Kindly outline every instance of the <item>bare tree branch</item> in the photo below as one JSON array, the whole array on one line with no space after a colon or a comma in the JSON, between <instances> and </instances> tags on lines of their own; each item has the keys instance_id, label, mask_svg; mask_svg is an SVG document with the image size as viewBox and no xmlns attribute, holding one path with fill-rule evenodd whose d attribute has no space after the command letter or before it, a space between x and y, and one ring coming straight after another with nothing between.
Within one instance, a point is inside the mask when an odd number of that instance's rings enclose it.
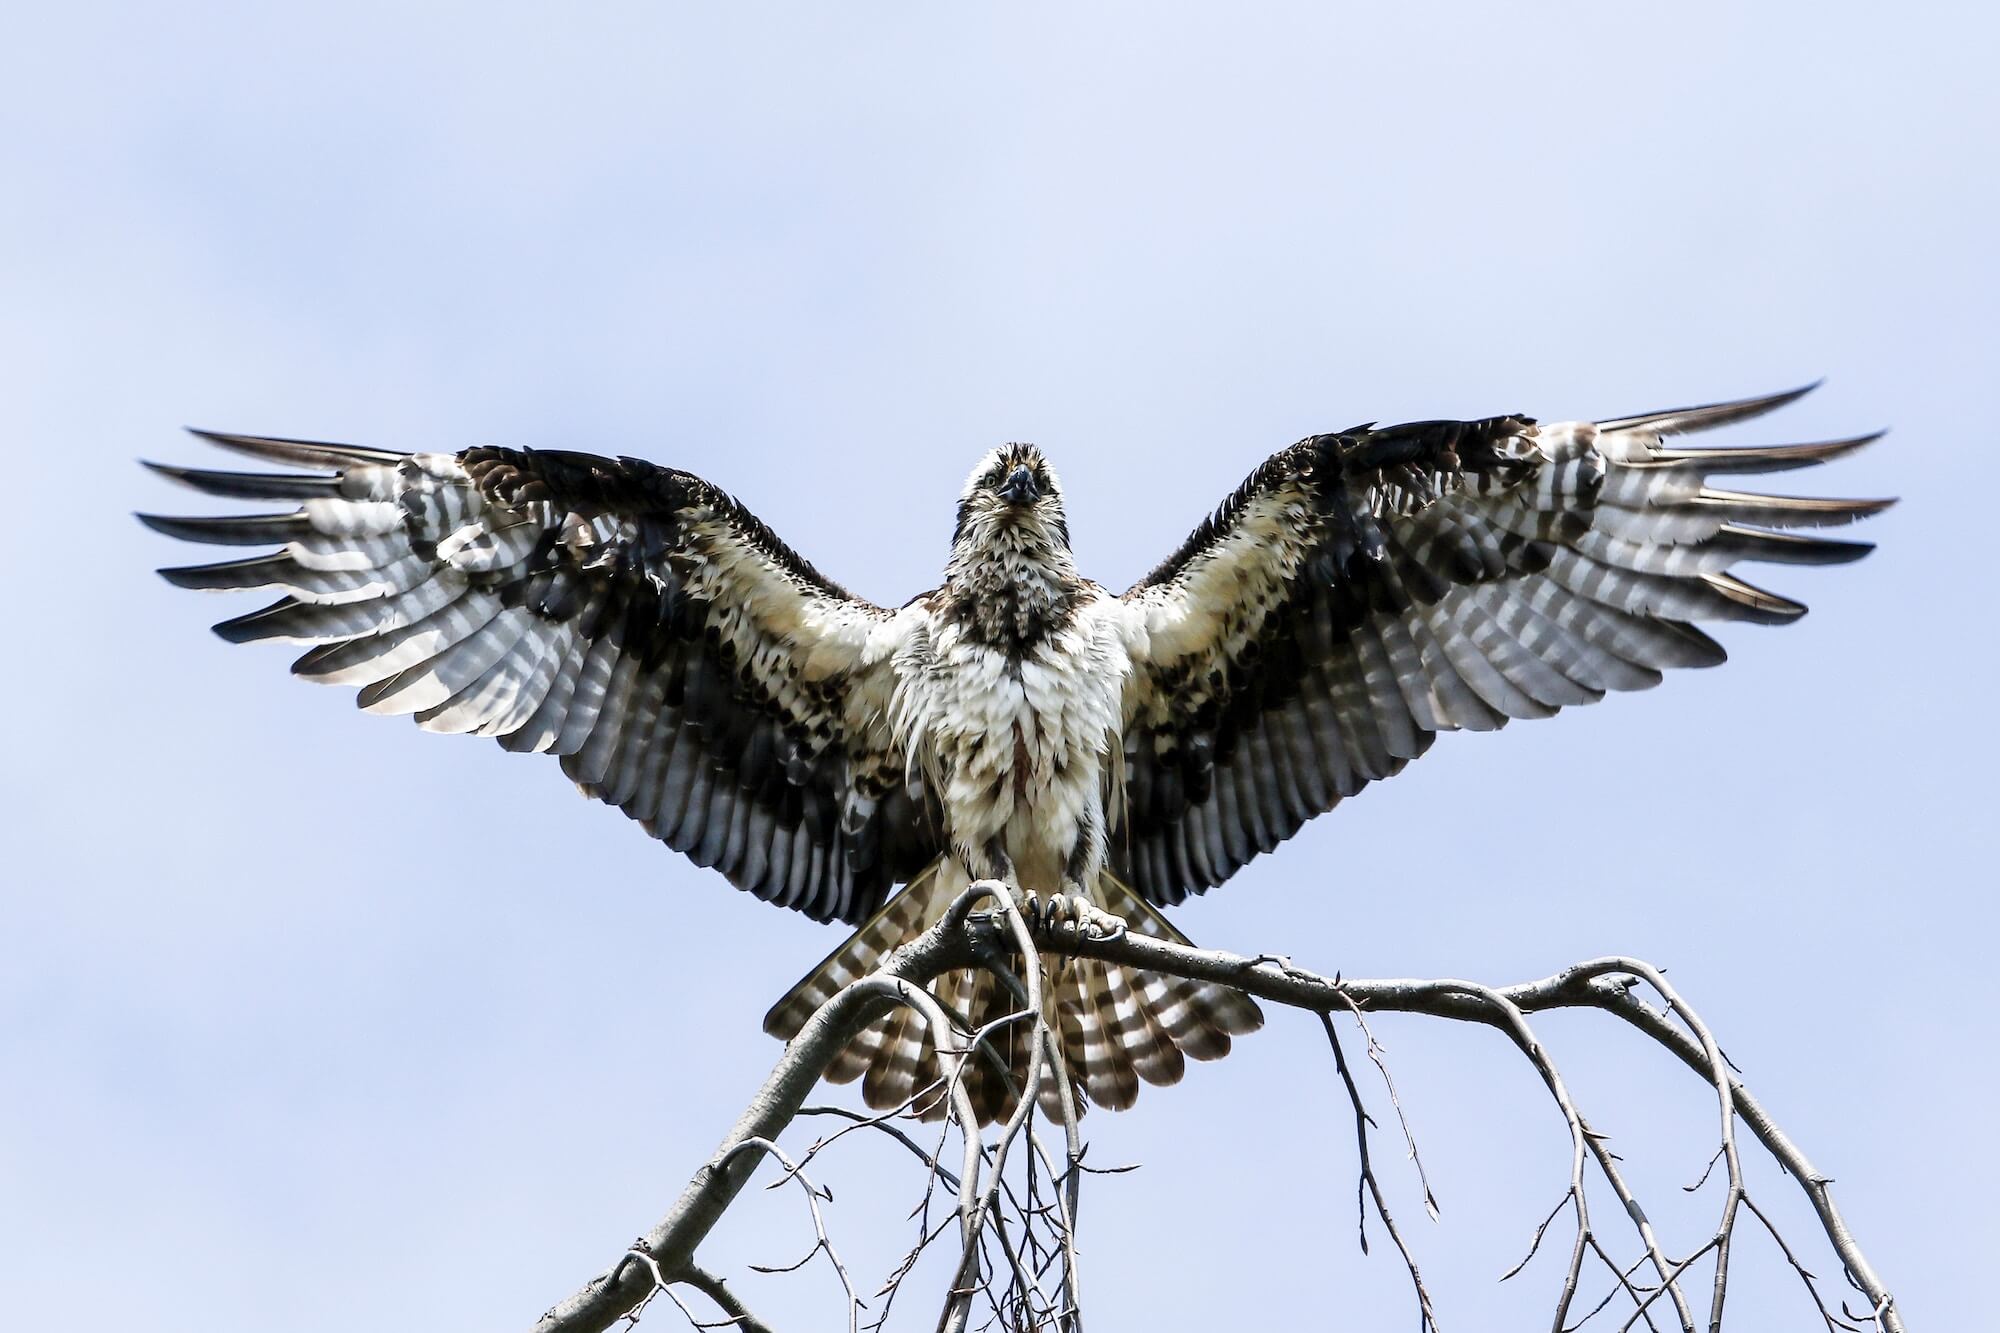
<instances>
[{"instance_id":1,"label":"bare tree branch","mask_svg":"<svg viewBox=\"0 0 2000 1333\"><path fill-rule=\"evenodd\" d=\"M919 984L950 968L974 963L974 937L966 928L967 899L956 906L929 931L891 954L880 970L840 991L809 1019L710 1160L697 1171L669 1213L642 1240L642 1247L668 1281L676 1280L690 1265L695 1250L753 1174L757 1158L737 1155L738 1145L757 1139L773 1140L796 1115L805 1098L846 1043L878 1015L898 1003L910 1004L922 1013L940 1050L954 1049L956 1039L939 1005ZM535 1327L543 1333L597 1332L608 1327L656 1289L655 1277L628 1255L545 1314ZM959 1176L967 1188L978 1178L977 1134L968 1132L967 1168ZM954 1088L960 1125L977 1125L962 1088Z\"/></svg>"},{"instance_id":2,"label":"bare tree branch","mask_svg":"<svg viewBox=\"0 0 2000 1333\"><path fill-rule=\"evenodd\" d=\"M1007 1324L1081 1328L1074 1239L1084 1153L1057 1035L1043 1000L1041 966L1010 969L1007 959L1089 957L1144 971L1233 986L1260 999L1322 1015L1357 1121L1362 1183L1408 1264L1427 1327L1435 1327L1430 1300L1376 1185L1368 1151L1369 1119L1331 1020L1344 1011L1362 1023L1372 1061L1389 1077L1363 1015L1394 1012L1481 1023L1504 1031L1537 1070L1563 1115L1573 1145L1570 1190L1537 1230L1521 1271L1566 1205L1578 1224L1555 1322L1562 1331L1587 1258L1601 1259L1615 1283L1587 1320L1621 1294L1632 1306L1623 1326L1653 1325L1652 1308L1665 1296L1685 1333L1697 1327L1679 1284L1697 1262L1714 1253L1708 1328L1720 1329L1736 1218L1745 1207L1770 1231L1831 1331L1870 1325L1880 1333L1902 1333L1904 1322L1832 1200L1829 1184L1746 1088L1704 1023L1650 963L1618 956L1583 962L1541 979L1498 988L1456 979L1354 980L1318 975L1277 957L1248 958L1128 933L1103 938L1075 930L1032 927L1000 885L970 888L937 924L831 999L801 1028L739 1121L664 1218L619 1261L542 1317L536 1333L597 1333L677 1281L703 1289L740 1327L761 1328L716 1279L694 1266L694 1252L792 1119L802 1113L843 1115L851 1124L813 1146L788 1175L851 1129L869 1126L890 1133L927 1164L927 1184L918 1244L884 1289L890 1296L938 1230L929 1225L929 1192L941 1181L956 1193L961 1253L939 1328L962 1330L981 1291ZM1590 1128L1527 1019L1554 1009L1595 1009L1612 1014L1664 1048L1716 1089L1721 1147L1728 1185L1716 1231L1689 1255L1671 1259L1600 1135ZM820 1107L802 1112L803 1099L850 1038L896 1004L916 1009L940 1055L944 1080L917 1095L945 1097L949 1114L936 1151L927 1151L887 1119ZM1869 1303L1862 1313L1829 1311L1811 1274L1747 1193L1734 1135L1739 1120L1805 1192L1850 1283ZM994 1031L1014 1023L1027 1025L1034 1059L996 1144L982 1146L963 1080L967 1059L1005 1065L988 1043ZM925 986L948 969L988 967L1019 997L1020 1009L977 1033L944 1009ZM1644 1253L1628 1265L1614 1260L1589 1222L1585 1162L1594 1165L1630 1219ZM1057 1172L1032 1124L1048 1078L1064 1108L1065 1165ZM1009 1274L997 1294L987 1273L989 1235L1000 1245ZM1024 1143L1025 1193L1004 1182L1015 1144ZM964 1142L956 1174L938 1162L954 1126ZM1040 1278L1059 1259L1061 1299L1051 1299ZM832 1250L814 1202L817 1249ZM1657 1007L1636 993L1642 985L1660 997ZM1044 1177L1056 1188L1043 1203ZM1001 1215L1011 1207L1019 1232Z\"/></svg>"},{"instance_id":3,"label":"bare tree branch","mask_svg":"<svg viewBox=\"0 0 2000 1333\"><path fill-rule=\"evenodd\" d=\"M1349 1069L1332 1015L1323 1011L1319 1016L1331 1047L1338 1073L1349 1099L1355 1119L1359 1168L1357 1203L1359 1218L1359 1243L1364 1254L1368 1249L1366 1226L1366 1202L1372 1201L1385 1229L1398 1250L1412 1281L1419 1306L1423 1333L1436 1333L1437 1323L1432 1302L1410 1250L1394 1220L1373 1170L1368 1131L1375 1123L1367 1112L1361 1095Z\"/></svg>"},{"instance_id":4,"label":"bare tree branch","mask_svg":"<svg viewBox=\"0 0 2000 1333\"><path fill-rule=\"evenodd\" d=\"M752 1313L720 1277L711 1274L697 1265L691 1263L683 1269L680 1280L700 1291L721 1309L728 1318L711 1326L737 1329L742 1333L773 1333L767 1324Z\"/></svg>"}]
</instances>

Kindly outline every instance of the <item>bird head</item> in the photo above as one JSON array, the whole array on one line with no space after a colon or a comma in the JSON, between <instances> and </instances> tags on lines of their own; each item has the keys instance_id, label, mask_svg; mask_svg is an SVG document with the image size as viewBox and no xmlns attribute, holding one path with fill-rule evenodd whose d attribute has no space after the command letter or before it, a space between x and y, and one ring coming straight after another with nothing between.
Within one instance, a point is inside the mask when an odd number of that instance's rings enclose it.
<instances>
[{"instance_id":1,"label":"bird head","mask_svg":"<svg viewBox=\"0 0 2000 1333\"><path fill-rule=\"evenodd\" d=\"M961 493L953 544L955 549L1007 547L1029 555L1067 553L1070 542L1063 508L1060 482L1038 448L1030 443L1011 443L989 451L971 473Z\"/></svg>"}]
</instances>

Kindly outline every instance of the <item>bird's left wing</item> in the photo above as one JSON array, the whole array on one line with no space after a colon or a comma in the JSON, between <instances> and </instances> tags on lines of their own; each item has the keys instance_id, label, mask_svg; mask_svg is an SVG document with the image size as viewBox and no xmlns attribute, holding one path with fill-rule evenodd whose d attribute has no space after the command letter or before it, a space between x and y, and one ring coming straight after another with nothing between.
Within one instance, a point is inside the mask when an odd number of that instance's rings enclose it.
<instances>
[{"instance_id":1,"label":"bird's left wing","mask_svg":"<svg viewBox=\"0 0 2000 1333\"><path fill-rule=\"evenodd\" d=\"M1803 392L1606 422L1539 425L1523 417L1415 424L1311 437L1269 459L1159 568L1124 595L1136 662L1126 702L1126 795L1122 826L1112 837L1114 868L1153 902L1172 903L1216 885L1369 781L1395 774L1443 729L1485 730L1658 682L1665 668L1719 664L1724 652L1694 621L1787 622L1806 608L1735 578L1737 561L1824 564L1856 559L1870 547L1788 531L1854 521L1888 502L1770 497L1708 487L1711 475L1784 471L1830 460L1875 438L1767 448L1671 449L1668 437L1746 419L1791 401Z\"/></svg>"},{"instance_id":2,"label":"bird's left wing","mask_svg":"<svg viewBox=\"0 0 2000 1333\"><path fill-rule=\"evenodd\" d=\"M360 687L359 704L372 713L412 714L426 730L494 736L507 750L552 752L586 793L619 808L667 843L750 893L821 919L866 920L888 891L935 855L932 820L884 725L891 658L905 619L852 597L817 572L731 497L696 476L634 459L490 448L417 454L203 432L215 444L307 471L268 475L153 466L168 477L213 496L298 502L288 513L207 518L141 517L162 533L197 542L281 547L248 559L161 571L183 588L275 590L278 602L215 627L229 641L275 640L314 645L292 668L309 680Z\"/></svg>"}]
</instances>

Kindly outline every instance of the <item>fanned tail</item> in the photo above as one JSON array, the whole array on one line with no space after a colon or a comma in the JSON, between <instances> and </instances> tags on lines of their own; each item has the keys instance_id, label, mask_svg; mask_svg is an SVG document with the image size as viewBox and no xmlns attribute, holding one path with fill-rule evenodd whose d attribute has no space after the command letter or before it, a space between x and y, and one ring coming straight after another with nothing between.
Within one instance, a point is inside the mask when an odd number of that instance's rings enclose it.
<instances>
[{"instance_id":1,"label":"fanned tail","mask_svg":"<svg viewBox=\"0 0 2000 1333\"><path fill-rule=\"evenodd\" d=\"M1230 1051L1233 1038L1262 1026L1262 1012L1251 998L1227 986L1137 971L1095 959L1049 958L1045 966L1043 991L1080 1113L1090 1103L1121 1110L1136 1102L1140 1081L1165 1086L1181 1081L1187 1059L1217 1060ZM765 1019L766 1032L789 1041L818 1007L848 984L872 971L888 953L935 922L966 884L954 863L940 861L920 874L774 1006ZM982 1125L1006 1119L1027 1080L1031 1025L1019 1013L1019 1000L986 968L947 973L935 983L939 1000L977 1032L986 1031L985 1053L963 1071L965 1088ZM900 1008L877 1020L855 1038L826 1071L834 1083L862 1079L864 1100L872 1109L891 1110L908 1104L925 1119L938 1119L945 1111L943 1071L921 1016ZM1098 881L1099 904L1140 934L1184 944L1189 941L1148 903L1107 872ZM1039 1099L1046 1114L1061 1113L1058 1080L1044 1076Z\"/></svg>"}]
</instances>

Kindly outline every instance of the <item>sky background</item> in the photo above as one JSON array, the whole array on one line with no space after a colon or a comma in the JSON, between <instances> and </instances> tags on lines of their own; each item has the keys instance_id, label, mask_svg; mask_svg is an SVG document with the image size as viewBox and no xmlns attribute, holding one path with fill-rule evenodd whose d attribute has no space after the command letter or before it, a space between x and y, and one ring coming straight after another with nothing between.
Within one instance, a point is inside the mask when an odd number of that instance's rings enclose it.
<instances>
[{"instance_id":1,"label":"sky background","mask_svg":"<svg viewBox=\"0 0 2000 1333\"><path fill-rule=\"evenodd\" d=\"M569 790L556 765L358 715L347 694L288 680L286 648L230 649L203 628L249 604L171 590L150 569L203 558L130 522L131 509L204 512L132 460L229 464L176 432L184 424L438 450L489 442L640 454L729 488L837 580L893 603L936 581L963 473L994 442L1037 440L1061 469L1083 568L1117 587L1142 574L1269 451L1356 420L1465 415L1607 416L1829 381L1737 440L1806 440L1894 425L1886 442L1802 487L1904 497L1854 568L1759 571L1816 610L1793 629L1725 629L1731 665L1496 736L1454 737L1177 916L1197 941L1356 975L1456 975L1507 983L1613 951L1661 962L1818 1165L1915 1329L1980 1327L1994 1251L1993 758L1990 387L1996 364L1994 16L1969 5L874 6L216 5L16 7L0 45L0 440L7 466L0 889L0 1296L9 1326L159 1330L524 1327L654 1222L772 1063L760 1015L838 936L737 893ZM1087 1123L1094 1161L1144 1166L1089 1182L1083 1275L1096 1327L1404 1326L1416 1321L1394 1254L1354 1246L1352 1126L1313 1021L1281 1012L1225 1062ZM1543 1327L1563 1247L1496 1287L1565 1183L1567 1136L1526 1066L1490 1031L1380 1021L1444 1214L1431 1226L1391 1142L1380 1162L1449 1329ZM1713 1133L1702 1084L1606 1019L1545 1023L1589 1118L1611 1135L1676 1249L1705 1235L1715 1198L1684 1202ZM859 1144L826 1163L834 1238L869 1291L909 1244L914 1164ZM746 1199L702 1251L717 1271L797 1259L812 1235L791 1194ZM1770 1243L1744 1235L1732 1327L1818 1327ZM839 1289L823 1263L742 1286L779 1328L833 1327ZM1792 1191L1759 1161L1753 1182L1821 1273L1837 1273ZM939 1277L926 1269L892 1327L929 1327Z\"/></svg>"}]
</instances>

